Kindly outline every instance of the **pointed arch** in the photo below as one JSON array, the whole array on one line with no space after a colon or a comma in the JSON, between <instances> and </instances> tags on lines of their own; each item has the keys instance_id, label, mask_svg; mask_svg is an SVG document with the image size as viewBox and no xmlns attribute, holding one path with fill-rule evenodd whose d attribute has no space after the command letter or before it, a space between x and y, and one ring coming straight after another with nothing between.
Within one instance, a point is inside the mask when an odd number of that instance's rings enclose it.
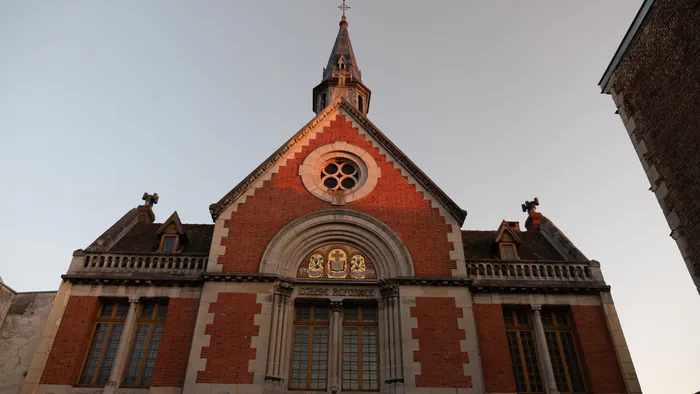
<instances>
[{"instance_id":1,"label":"pointed arch","mask_svg":"<svg viewBox=\"0 0 700 394\"><path fill-rule=\"evenodd\" d=\"M357 211L344 209L330 209L310 213L299 217L288 224L275 235L268 245L261 260L259 272L291 277L296 276L296 271L304 256L316 248L332 243L341 243L350 245L363 251L372 261L377 271L377 278L382 279L403 276L415 276L410 253L399 237L385 224L372 216Z\"/></svg>"}]
</instances>

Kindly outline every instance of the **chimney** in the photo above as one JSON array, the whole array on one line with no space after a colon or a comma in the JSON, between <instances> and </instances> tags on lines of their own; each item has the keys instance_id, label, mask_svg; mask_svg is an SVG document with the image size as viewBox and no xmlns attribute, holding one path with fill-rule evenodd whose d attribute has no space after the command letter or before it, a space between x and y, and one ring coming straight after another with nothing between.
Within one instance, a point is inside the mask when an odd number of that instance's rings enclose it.
<instances>
[{"instance_id":1,"label":"chimney","mask_svg":"<svg viewBox=\"0 0 700 394\"><path fill-rule=\"evenodd\" d=\"M539 201L536 196L533 201L526 201L521 207L523 211L528 213L528 217L525 223L525 226L528 231L535 231L539 230L541 220L543 216L541 213L537 212L537 206L539 205Z\"/></svg>"}]
</instances>

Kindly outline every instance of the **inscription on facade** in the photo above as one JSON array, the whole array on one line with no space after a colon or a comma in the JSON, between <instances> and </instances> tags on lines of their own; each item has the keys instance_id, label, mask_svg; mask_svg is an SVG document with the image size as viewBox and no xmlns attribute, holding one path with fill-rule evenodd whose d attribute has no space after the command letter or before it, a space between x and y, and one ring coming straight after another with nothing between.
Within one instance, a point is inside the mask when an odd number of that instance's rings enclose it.
<instances>
[{"instance_id":1,"label":"inscription on facade","mask_svg":"<svg viewBox=\"0 0 700 394\"><path fill-rule=\"evenodd\" d=\"M329 289L327 288L299 288L299 295L317 295L328 296L329 294Z\"/></svg>"},{"instance_id":2,"label":"inscription on facade","mask_svg":"<svg viewBox=\"0 0 700 394\"><path fill-rule=\"evenodd\" d=\"M310 287L300 287L298 293L301 296L330 296L355 297L375 297L375 289L341 288L332 288L332 290L328 288Z\"/></svg>"},{"instance_id":3,"label":"inscription on facade","mask_svg":"<svg viewBox=\"0 0 700 394\"><path fill-rule=\"evenodd\" d=\"M374 297L375 294L374 289L357 289L353 288L349 289L339 288L333 288L333 296L341 296L364 297Z\"/></svg>"}]
</instances>

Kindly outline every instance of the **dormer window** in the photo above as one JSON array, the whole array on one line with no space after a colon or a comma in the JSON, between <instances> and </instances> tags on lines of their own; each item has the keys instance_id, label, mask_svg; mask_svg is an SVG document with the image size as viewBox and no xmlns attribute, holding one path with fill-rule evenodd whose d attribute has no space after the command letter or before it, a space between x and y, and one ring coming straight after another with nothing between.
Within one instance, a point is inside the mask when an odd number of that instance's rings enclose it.
<instances>
[{"instance_id":1,"label":"dormer window","mask_svg":"<svg viewBox=\"0 0 700 394\"><path fill-rule=\"evenodd\" d=\"M511 243L502 243L500 245L501 259L504 260L516 260L518 259L517 250L515 244Z\"/></svg>"},{"instance_id":2,"label":"dormer window","mask_svg":"<svg viewBox=\"0 0 700 394\"><path fill-rule=\"evenodd\" d=\"M358 110L362 113L364 114L364 98L362 95L358 95Z\"/></svg>"},{"instance_id":3,"label":"dormer window","mask_svg":"<svg viewBox=\"0 0 700 394\"><path fill-rule=\"evenodd\" d=\"M166 235L162 237L161 248L161 252L166 253L173 253L176 251L178 240L178 236L176 235Z\"/></svg>"},{"instance_id":4,"label":"dormer window","mask_svg":"<svg viewBox=\"0 0 700 394\"><path fill-rule=\"evenodd\" d=\"M325 108L326 106L327 99L326 98L326 93L322 93L320 99L320 105L319 112Z\"/></svg>"}]
</instances>

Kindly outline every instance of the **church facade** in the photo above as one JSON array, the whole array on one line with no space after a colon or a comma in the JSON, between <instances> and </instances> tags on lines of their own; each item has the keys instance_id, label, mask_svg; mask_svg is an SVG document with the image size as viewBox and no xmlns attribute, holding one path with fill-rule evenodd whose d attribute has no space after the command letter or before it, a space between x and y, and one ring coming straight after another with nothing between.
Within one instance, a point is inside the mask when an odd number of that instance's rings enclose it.
<instances>
[{"instance_id":1,"label":"church facade","mask_svg":"<svg viewBox=\"0 0 700 394\"><path fill-rule=\"evenodd\" d=\"M610 292L597 261L588 259L549 219L537 211L538 199L522 204L527 216L524 227L512 220L494 224L495 231L462 230L467 214L367 119L372 91L363 84L344 16L321 83L313 89L312 108L316 116L210 209L214 224L185 224L176 213L158 224L152 209L159 197L145 193L144 204L130 210L92 244L74 252L21 385L21 393L226 394L340 392L422 393L641 393Z\"/></svg>"}]
</instances>

